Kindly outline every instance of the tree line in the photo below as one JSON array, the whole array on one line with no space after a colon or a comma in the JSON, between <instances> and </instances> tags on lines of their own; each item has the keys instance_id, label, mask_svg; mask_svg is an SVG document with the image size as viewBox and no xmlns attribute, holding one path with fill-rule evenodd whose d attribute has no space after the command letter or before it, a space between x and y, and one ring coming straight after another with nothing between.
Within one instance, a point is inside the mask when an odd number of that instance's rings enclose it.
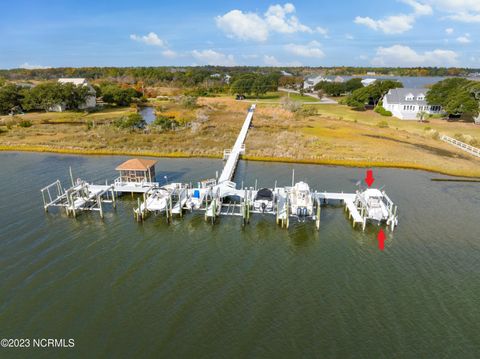
<instances>
[{"instance_id":1,"label":"tree line","mask_svg":"<svg viewBox=\"0 0 480 359\"><path fill-rule=\"evenodd\" d=\"M0 88L0 114L7 114L11 112L29 111L38 110L49 111L56 105L63 104L66 109L77 110L80 105L84 103L88 97L93 95L90 88L86 86L77 86L71 83L45 82L32 87L27 87L14 84L5 83ZM140 98L142 94L136 90L130 87L122 87L115 84L107 83L103 83L94 87L97 96L102 96L104 103L126 106L136 99Z\"/></svg>"}]
</instances>

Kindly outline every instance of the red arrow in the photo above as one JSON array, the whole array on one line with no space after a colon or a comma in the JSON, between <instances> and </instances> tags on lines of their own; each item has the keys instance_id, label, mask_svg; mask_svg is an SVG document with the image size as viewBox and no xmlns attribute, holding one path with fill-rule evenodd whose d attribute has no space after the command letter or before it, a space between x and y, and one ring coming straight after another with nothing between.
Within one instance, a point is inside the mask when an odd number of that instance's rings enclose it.
<instances>
[{"instance_id":1,"label":"red arrow","mask_svg":"<svg viewBox=\"0 0 480 359\"><path fill-rule=\"evenodd\" d=\"M372 185L375 180L373 176L373 171L371 170L367 170L366 175L365 181L369 188Z\"/></svg>"},{"instance_id":2,"label":"red arrow","mask_svg":"<svg viewBox=\"0 0 480 359\"><path fill-rule=\"evenodd\" d=\"M380 229L377 236L378 242L378 246L379 250L383 251L384 249L384 244L386 237L385 233L384 233L383 229Z\"/></svg>"}]
</instances>

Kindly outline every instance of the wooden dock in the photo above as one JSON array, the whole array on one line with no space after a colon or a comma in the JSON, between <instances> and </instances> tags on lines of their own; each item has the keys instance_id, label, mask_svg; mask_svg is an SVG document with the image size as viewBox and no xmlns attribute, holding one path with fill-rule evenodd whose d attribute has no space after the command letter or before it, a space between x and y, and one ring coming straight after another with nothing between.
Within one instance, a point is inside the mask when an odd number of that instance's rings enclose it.
<instances>
[{"instance_id":1,"label":"wooden dock","mask_svg":"<svg viewBox=\"0 0 480 359\"><path fill-rule=\"evenodd\" d=\"M217 218L224 216L232 216L241 217L244 225L248 223L252 214L273 215L276 219L276 223L284 228L288 228L291 220L315 222L316 229L320 229L321 206L335 201L343 204L353 226L360 225L363 230L368 222L384 222L393 230L398 223L397 208L385 192L375 189L358 190L354 193L334 192L321 192L311 191L309 185L303 182L294 183L294 177L292 173L292 186L278 187L263 190L271 194L269 205L260 206L257 197L259 190L255 187L237 188L237 184L232 180L241 154L245 151L245 140L252 122L256 106L252 105L248 110L246 117L233 147L224 151L225 164L219 178L198 182L195 187L190 184L180 183L168 183L165 176L165 184L161 185L158 181L152 181L155 177L155 161L143 159L131 159L118 166L121 175L110 184L95 185L79 180L75 183L70 172L72 186L65 190L59 179L41 190L43 198L45 211L52 207L63 207L69 215L75 216L82 211L99 211L103 218L103 202L111 203L115 206L116 196L124 193L139 194L137 206L134 210L134 216L139 221L143 221L151 214L163 214L169 222L173 216L182 216L187 211L203 211L205 220L215 223Z\"/></svg>"}]
</instances>

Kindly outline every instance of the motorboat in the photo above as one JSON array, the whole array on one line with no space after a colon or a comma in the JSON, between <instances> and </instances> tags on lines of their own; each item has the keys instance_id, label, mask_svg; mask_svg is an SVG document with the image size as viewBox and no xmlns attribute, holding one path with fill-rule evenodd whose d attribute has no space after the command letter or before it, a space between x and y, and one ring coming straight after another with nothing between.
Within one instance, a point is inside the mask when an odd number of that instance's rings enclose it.
<instances>
[{"instance_id":1,"label":"motorboat","mask_svg":"<svg viewBox=\"0 0 480 359\"><path fill-rule=\"evenodd\" d=\"M154 190L147 198L145 202L145 206L149 211L162 212L166 210L169 203L168 202L171 195L172 189L164 186Z\"/></svg>"},{"instance_id":2,"label":"motorboat","mask_svg":"<svg viewBox=\"0 0 480 359\"><path fill-rule=\"evenodd\" d=\"M365 215L369 220L377 222L386 222L388 224L398 225L398 220L396 216L392 211L394 206L393 203L388 196L384 192L377 189L369 188L362 192L358 192L356 198L356 204L362 204L366 211Z\"/></svg>"},{"instance_id":3,"label":"motorboat","mask_svg":"<svg viewBox=\"0 0 480 359\"><path fill-rule=\"evenodd\" d=\"M300 217L308 217L313 215L313 202L312 197L309 186L307 183L301 181L295 184L292 188L290 193L291 209L291 213Z\"/></svg>"},{"instance_id":4,"label":"motorboat","mask_svg":"<svg viewBox=\"0 0 480 359\"><path fill-rule=\"evenodd\" d=\"M265 188L261 188L263 189L258 190L254 198L253 203L253 207L255 211L259 211L263 213L273 211L274 207L274 194L271 189Z\"/></svg>"}]
</instances>

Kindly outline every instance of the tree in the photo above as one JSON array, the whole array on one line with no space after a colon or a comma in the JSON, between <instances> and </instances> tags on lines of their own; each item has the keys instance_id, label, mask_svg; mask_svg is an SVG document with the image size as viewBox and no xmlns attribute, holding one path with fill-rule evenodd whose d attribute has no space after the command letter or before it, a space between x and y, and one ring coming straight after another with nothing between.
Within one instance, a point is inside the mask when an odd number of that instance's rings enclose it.
<instances>
[{"instance_id":1,"label":"tree","mask_svg":"<svg viewBox=\"0 0 480 359\"><path fill-rule=\"evenodd\" d=\"M424 122L425 116L426 118L427 114L425 111L419 111L416 115L416 116L419 120L420 122Z\"/></svg>"},{"instance_id":2,"label":"tree","mask_svg":"<svg viewBox=\"0 0 480 359\"><path fill-rule=\"evenodd\" d=\"M128 87L126 88L122 88L115 84L102 84L100 88L103 101L107 103L116 104L119 106L127 106L131 104L135 98L141 98L141 93L132 88Z\"/></svg>"},{"instance_id":3,"label":"tree","mask_svg":"<svg viewBox=\"0 0 480 359\"><path fill-rule=\"evenodd\" d=\"M140 114L136 113L132 113L127 116L123 116L120 118L114 121L114 125L119 128L132 130L145 128L146 124L146 122Z\"/></svg>"},{"instance_id":4,"label":"tree","mask_svg":"<svg viewBox=\"0 0 480 359\"><path fill-rule=\"evenodd\" d=\"M364 110L366 105L371 105L376 106L381 99L390 89L403 87L403 84L397 81L389 80L382 81L378 80L370 85L355 90L348 96L346 100L346 104L358 110Z\"/></svg>"},{"instance_id":5,"label":"tree","mask_svg":"<svg viewBox=\"0 0 480 359\"><path fill-rule=\"evenodd\" d=\"M65 99L65 92L64 92L61 84L55 83L42 83L24 92L24 98L22 104L23 108L27 110L36 110L40 109L45 111L49 111L52 107L59 104L63 104Z\"/></svg>"},{"instance_id":6,"label":"tree","mask_svg":"<svg viewBox=\"0 0 480 359\"><path fill-rule=\"evenodd\" d=\"M62 85L63 97L64 103L67 109L78 109L80 105L85 104L87 97L92 95L88 86L77 86L71 83L67 83Z\"/></svg>"},{"instance_id":7,"label":"tree","mask_svg":"<svg viewBox=\"0 0 480 359\"><path fill-rule=\"evenodd\" d=\"M480 102L477 94L480 92L480 87L478 83L462 78L450 78L441 81L433 85L427 94L426 99L429 105L439 105L450 115L461 115L466 114L475 117L480 111Z\"/></svg>"},{"instance_id":8,"label":"tree","mask_svg":"<svg viewBox=\"0 0 480 359\"><path fill-rule=\"evenodd\" d=\"M4 86L0 87L0 113L5 114L15 107L20 106L22 98L23 97L20 91L20 87L12 84L9 84Z\"/></svg>"}]
</instances>

